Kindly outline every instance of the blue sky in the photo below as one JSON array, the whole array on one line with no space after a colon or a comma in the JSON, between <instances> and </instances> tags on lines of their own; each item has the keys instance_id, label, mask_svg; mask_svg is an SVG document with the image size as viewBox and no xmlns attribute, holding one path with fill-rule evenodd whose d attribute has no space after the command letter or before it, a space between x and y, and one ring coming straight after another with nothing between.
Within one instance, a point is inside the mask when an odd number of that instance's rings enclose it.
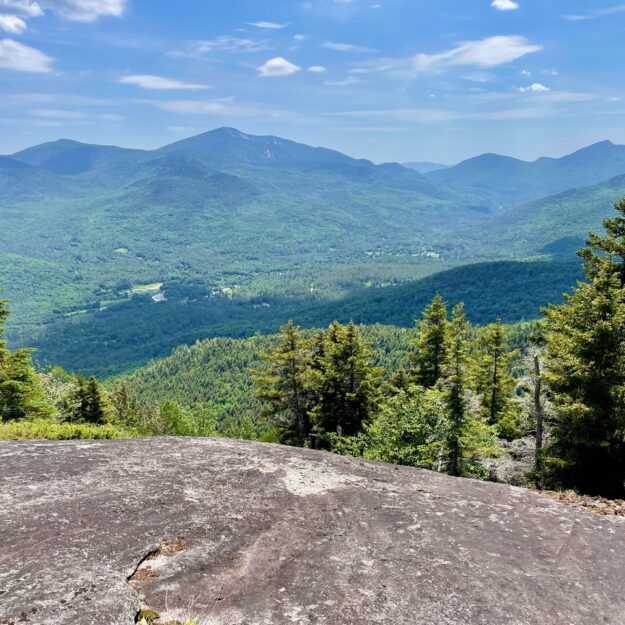
<instances>
[{"instance_id":1,"label":"blue sky","mask_svg":"<svg viewBox=\"0 0 625 625\"><path fill-rule=\"evenodd\" d=\"M625 4L611 0L145 0L0 0L0 154L59 137L132 147L153 148L224 124L255 134L275 134L314 145L322 145L376 161L430 160L451 163L482 152L498 152L527 159L563 154L603 138L625 144Z\"/></svg>"}]
</instances>

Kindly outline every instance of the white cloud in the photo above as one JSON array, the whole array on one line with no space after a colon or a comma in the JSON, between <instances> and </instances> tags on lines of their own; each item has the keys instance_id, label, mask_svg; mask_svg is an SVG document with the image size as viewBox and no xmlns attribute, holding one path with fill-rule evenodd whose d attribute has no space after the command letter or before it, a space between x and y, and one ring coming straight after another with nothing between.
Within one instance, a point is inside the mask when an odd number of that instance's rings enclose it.
<instances>
[{"instance_id":1,"label":"white cloud","mask_svg":"<svg viewBox=\"0 0 625 625\"><path fill-rule=\"evenodd\" d=\"M341 52L358 53L373 52L374 50L370 48L362 46L347 43L327 42L323 44L325 48Z\"/></svg>"},{"instance_id":2,"label":"white cloud","mask_svg":"<svg viewBox=\"0 0 625 625\"><path fill-rule=\"evenodd\" d=\"M520 9L520 5L516 2L512 0L493 0L491 6L496 9L500 11L508 11Z\"/></svg>"},{"instance_id":3,"label":"white cloud","mask_svg":"<svg viewBox=\"0 0 625 625\"><path fill-rule=\"evenodd\" d=\"M438 109L398 109L350 111L334 114L333 117L342 117L358 119L383 119L388 122L393 121L401 123L436 124L459 120L474 120L487 121L546 118L558 116L562 112L554 108L540 107L525 107L523 108L511 108L492 111L477 112L457 111Z\"/></svg>"},{"instance_id":4,"label":"white cloud","mask_svg":"<svg viewBox=\"0 0 625 625\"><path fill-rule=\"evenodd\" d=\"M119 82L123 84L135 85L144 89L155 90L196 90L210 88L205 85L180 81L175 79L153 75L128 75L120 77Z\"/></svg>"},{"instance_id":5,"label":"white cloud","mask_svg":"<svg viewBox=\"0 0 625 625\"><path fill-rule=\"evenodd\" d=\"M353 76L350 76L343 80L327 80L323 83L328 86L349 86L362 83L363 81Z\"/></svg>"},{"instance_id":6,"label":"white cloud","mask_svg":"<svg viewBox=\"0 0 625 625\"><path fill-rule=\"evenodd\" d=\"M6 11L24 17L38 17L43 15L43 10L37 2L30 0L0 0L0 10Z\"/></svg>"},{"instance_id":7,"label":"white cloud","mask_svg":"<svg viewBox=\"0 0 625 625\"><path fill-rule=\"evenodd\" d=\"M34 109L29 111L29 114L36 117L59 119L75 120L76 119L83 119L87 117L86 113L56 109Z\"/></svg>"},{"instance_id":8,"label":"white cloud","mask_svg":"<svg viewBox=\"0 0 625 625\"><path fill-rule=\"evenodd\" d=\"M188 43L184 51L176 51L169 53L169 56L176 57L187 57L196 58L201 57L216 51L221 51L235 53L255 53L270 50L272 47L265 42L247 38L242 38L225 35L212 38L214 39L192 41Z\"/></svg>"},{"instance_id":9,"label":"white cloud","mask_svg":"<svg viewBox=\"0 0 625 625\"><path fill-rule=\"evenodd\" d=\"M25 21L21 18L15 15L0 14L0 30L3 30L12 34L21 34L27 29L27 25Z\"/></svg>"},{"instance_id":10,"label":"white cloud","mask_svg":"<svg viewBox=\"0 0 625 625\"><path fill-rule=\"evenodd\" d=\"M316 65L315 65L308 67L308 71L310 72L319 74L324 73L327 71L325 67Z\"/></svg>"},{"instance_id":11,"label":"white cloud","mask_svg":"<svg viewBox=\"0 0 625 625\"><path fill-rule=\"evenodd\" d=\"M522 76L529 77L532 75L531 72L531 71L525 69L520 72L521 77Z\"/></svg>"},{"instance_id":12,"label":"white cloud","mask_svg":"<svg viewBox=\"0 0 625 625\"><path fill-rule=\"evenodd\" d=\"M274 118L279 116L283 113L276 109L268 107L264 104L246 103L240 103L231 97L204 100L175 100L167 101L159 100L146 102L159 109L187 116L192 115L200 115L238 117L267 117Z\"/></svg>"},{"instance_id":13,"label":"white cloud","mask_svg":"<svg viewBox=\"0 0 625 625\"><path fill-rule=\"evenodd\" d=\"M106 113L87 113L62 109L33 109L29 111L29 115L38 119L53 120L59 122L84 124L96 122L108 122L117 123L123 121L124 117L116 114Z\"/></svg>"},{"instance_id":14,"label":"white cloud","mask_svg":"<svg viewBox=\"0 0 625 625\"><path fill-rule=\"evenodd\" d=\"M10 39L4 39L0 41L0 68L23 72L44 73L48 73L52 71L52 65L53 59L36 49L22 44Z\"/></svg>"},{"instance_id":15,"label":"white cloud","mask_svg":"<svg viewBox=\"0 0 625 625\"><path fill-rule=\"evenodd\" d=\"M269 60L264 64L258 68L259 75L263 77L272 77L287 76L299 72L302 68L281 57L276 57Z\"/></svg>"},{"instance_id":16,"label":"white cloud","mask_svg":"<svg viewBox=\"0 0 625 625\"><path fill-rule=\"evenodd\" d=\"M593 10L583 14L564 15L563 18L568 21L575 22L580 21L584 21L617 14L625 12L625 3L611 7Z\"/></svg>"},{"instance_id":17,"label":"white cloud","mask_svg":"<svg viewBox=\"0 0 625 625\"><path fill-rule=\"evenodd\" d=\"M295 34L293 37L294 40L300 42L305 40L306 38L304 35L300 34Z\"/></svg>"},{"instance_id":18,"label":"white cloud","mask_svg":"<svg viewBox=\"0 0 625 625\"><path fill-rule=\"evenodd\" d=\"M248 25L256 27L256 28L272 30L278 30L286 28L290 24L286 23L283 24L267 21L260 21L258 22L248 23Z\"/></svg>"},{"instance_id":19,"label":"white cloud","mask_svg":"<svg viewBox=\"0 0 625 625\"><path fill-rule=\"evenodd\" d=\"M57 13L66 19L74 21L87 22L92 22L101 17L121 17L125 10L127 4L127 0L39 0L39 4L45 9L49 9Z\"/></svg>"},{"instance_id":20,"label":"white cloud","mask_svg":"<svg viewBox=\"0 0 625 625\"><path fill-rule=\"evenodd\" d=\"M528 93L526 92L537 93L543 93L551 91L550 88L540 83L534 83L529 86L519 88L518 91L522 93Z\"/></svg>"},{"instance_id":21,"label":"white cloud","mask_svg":"<svg viewBox=\"0 0 625 625\"><path fill-rule=\"evenodd\" d=\"M526 38L521 36L493 36L481 40L464 42L453 49L436 54L418 54L413 59L416 69L424 71L433 70L439 70L451 66L466 66L493 67L513 61L526 55L542 50L542 46L530 44Z\"/></svg>"}]
</instances>

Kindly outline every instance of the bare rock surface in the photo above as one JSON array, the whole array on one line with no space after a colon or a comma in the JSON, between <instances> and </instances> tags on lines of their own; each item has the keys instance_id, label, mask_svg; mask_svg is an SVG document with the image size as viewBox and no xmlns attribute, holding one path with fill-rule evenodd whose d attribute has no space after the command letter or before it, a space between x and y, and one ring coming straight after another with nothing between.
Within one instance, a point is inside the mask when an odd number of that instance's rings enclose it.
<instances>
[{"instance_id":1,"label":"bare rock surface","mask_svg":"<svg viewBox=\"0 0 625 625\"><path fill-rule=\"evenodd\" d=\"M132 625L140 608L155 610L161 622L193 618L203 625L369 625L623 625L625 621L625 519L590 514L520 488L453 478L430 472L366 462L307 450L227 440L153 438L144 440L0 443L0 623L43 625Z\"/></svg>"}]
</instances>

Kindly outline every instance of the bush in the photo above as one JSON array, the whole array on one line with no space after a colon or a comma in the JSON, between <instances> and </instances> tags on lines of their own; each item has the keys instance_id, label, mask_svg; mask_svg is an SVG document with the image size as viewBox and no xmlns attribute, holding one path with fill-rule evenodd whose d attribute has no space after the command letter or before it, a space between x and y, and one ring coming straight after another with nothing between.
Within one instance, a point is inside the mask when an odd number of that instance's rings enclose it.
<instances>
[{"instance_id":1,"label":"bush","mask_svg":"<svg viewBox=\"0 0 625 625\"><path fill-rule=\"evenodd\" d=\"M50 419L41 419L32 421L23 420L0 423L0 440L34 440L38 439L49 440L75 440L79 439L90 440L126 438L136 436L136 432L108 425L75 424L69 423L59 423Z\"/></svg>"}]
</instances>

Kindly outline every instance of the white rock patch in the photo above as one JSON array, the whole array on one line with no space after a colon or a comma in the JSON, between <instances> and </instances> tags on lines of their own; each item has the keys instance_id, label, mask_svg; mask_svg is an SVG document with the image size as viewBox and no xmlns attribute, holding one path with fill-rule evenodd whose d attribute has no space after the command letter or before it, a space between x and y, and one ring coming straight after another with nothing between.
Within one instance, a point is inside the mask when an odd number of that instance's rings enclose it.
<instances>
[{"instance_id":1,"label":"white rock patch","mask_svg":"<svg viewBox=\"0 0 625 625\"><path fill-rule=\"evenodd\" d=\"M361 482L362 478L338 473L326 467L321 466L318 464L291 461L288 465L284 467L285 476L282 478L287 489L293 494L299 496L306 496L315 495L347 485Z\"/></svg>"}]
</instances>

